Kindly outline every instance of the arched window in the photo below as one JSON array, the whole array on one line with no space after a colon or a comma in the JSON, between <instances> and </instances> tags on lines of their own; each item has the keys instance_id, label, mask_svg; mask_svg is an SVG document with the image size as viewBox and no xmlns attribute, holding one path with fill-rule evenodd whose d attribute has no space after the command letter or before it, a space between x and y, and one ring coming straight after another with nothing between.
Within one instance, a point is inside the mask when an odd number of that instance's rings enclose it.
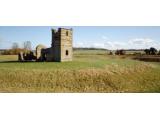
<instances>
[{"instance_id":1,"label":"arched window","mask_svg":"<svg viewBox=\"0 0 160 120\"><path fill-rule=\"evenodd\" d=\"M68 31L66 31L66 36L68 36Z\"/></svg>"},{"instance_id":2,"label":"arched window","mask_svg":"<svg viewBox=\"0 0 160 120\"><path fill-rule=\"evenodd\" d=\"M66 52L67 57L69 53L67 49Z\"/></svg>"}]
</instances>

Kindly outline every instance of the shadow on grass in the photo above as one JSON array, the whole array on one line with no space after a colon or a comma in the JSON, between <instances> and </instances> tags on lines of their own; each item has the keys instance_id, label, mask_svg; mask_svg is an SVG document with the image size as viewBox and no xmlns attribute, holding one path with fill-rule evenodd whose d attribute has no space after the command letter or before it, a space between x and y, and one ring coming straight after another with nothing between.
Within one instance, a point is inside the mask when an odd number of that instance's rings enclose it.
<instances>
[{"instance_id":1,"label":"shadow on grass","mask_svg":"<svg viewBox=\"0 0 160 120\"><path fill-rule=\"evenodd\" d=\"M0 61L0 63L32 63L37 61Z\"/></svg>"},{"instance_id":2,"label":"shadow on grass","mask_svg":"<svg viewBox=\"0 0 160 120\"><path fill-rule=\"evenodd\" d=\"M0 65L2 63L54 63L52 62L56 63L60 63L62 62L54 61L0 61ZM68 61L66 62L70 62L72 61Z\"/></svg>"}]
</instances>

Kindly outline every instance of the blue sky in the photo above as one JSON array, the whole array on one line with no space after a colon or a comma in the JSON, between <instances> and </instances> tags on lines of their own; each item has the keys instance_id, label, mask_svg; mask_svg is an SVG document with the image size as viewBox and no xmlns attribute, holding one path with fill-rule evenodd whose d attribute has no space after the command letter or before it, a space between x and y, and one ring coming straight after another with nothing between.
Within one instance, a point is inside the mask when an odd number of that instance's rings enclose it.
<instances>
[{"instance_id":1,"label":"blue sky","mask_svg":"<svg viewBox=\"0 0 160 120\"><path fill-rule=\"evenodd\" d=\"M73 46L76 47L93 47L97 48L116 49L142 49L152 47L156 47L154 48L160 49L160 27L102 27L98 26L92 27L93 26L88 26L82 27L84 26L78 27L79 26L75 27L65 27L68 28L73 28ZM15 26L10 27L2 26L0 28L0 49L11 48L12 44L12 43L17 42L21 48L22 46L24 41L31 41L32 45L32 49L35 49L36 45L40 44L44 44L45 46L50 47L51 45L51 28L59 28L57 27L49 27L51 26L43 27L29 27L31 26L25 27L20 26L14 27Z\"/></svg>"}]
</instances>

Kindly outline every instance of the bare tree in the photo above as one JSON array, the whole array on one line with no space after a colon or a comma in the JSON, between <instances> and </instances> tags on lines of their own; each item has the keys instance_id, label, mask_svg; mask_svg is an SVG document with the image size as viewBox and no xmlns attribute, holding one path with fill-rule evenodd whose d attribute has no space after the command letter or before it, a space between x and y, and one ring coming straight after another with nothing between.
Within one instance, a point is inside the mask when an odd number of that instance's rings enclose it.
<instances>
[{"instance_id":1,"label":"bare tree","mask_svg":"<svg viewBox=\"0 0 160 120\"><path fill-rule=\"evenodd\" d=\"M29 50L31 50L31 42L29 41L25 41L23 45L24 45L24 49Z\"/></svg>"},{"instance_id":2,"label":"bare tree","mask_svg":"<svg viewBox=\"0 0 160 120\"><path fill-rule=\"evenodd\" d=\"M16 49L20 47L19 46L18 43L14 42L12 45L12 49Z\"/></svg>"}]
</instances>

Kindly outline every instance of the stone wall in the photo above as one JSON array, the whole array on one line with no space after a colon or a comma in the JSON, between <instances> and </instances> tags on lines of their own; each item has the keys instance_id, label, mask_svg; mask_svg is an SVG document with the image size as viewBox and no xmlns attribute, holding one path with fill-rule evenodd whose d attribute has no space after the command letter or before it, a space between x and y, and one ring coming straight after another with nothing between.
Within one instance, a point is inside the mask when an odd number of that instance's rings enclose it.
<instances>
[{"instance_id":1,"label":"stone wall","mask_svg":"<svg viewBox=\"0 0 160 120\"><path fill-rule=\"evenodd\" d=\"M59 28L58 31L54 30L52 30L52 46L54 53L54 61L72 61L72 29Z\"/></svg>"},{"instance_id":2,"label":"stone wall","mask_svg":"<svg viewBox=\"0 0 160 120\"><path fill-rule=\"evenodd\" d=\"M71 51L73 51L72 44L72 29L58 28L60 29L56 30L52 29L52 43L50 48L46 48L43 44L42 46L41 44L36 47L36 55L33 57L33 55L28 53L29 57L21 54L20 52L19 56L19 61L23 61L24 57L29 58L31 58L32 56L34 60L35 58L37 62L38 61L55 61L59 62L66 61L72 61L72 56L73 52ZM29 60L31 59L26 59Z\"/></svg>"},{"instance_id":3,"label":"stone wall","mask_svg":"<svg viewBox=\"0 0 160 120\"><path fill-rule=\"evenodd\" d=\"M40 44L40 46L39 44L36 48L36 59L37 61L41 61L42 59L42 49L43 49L47 48L45 46Z\"/></svg>"}]
</instances>

